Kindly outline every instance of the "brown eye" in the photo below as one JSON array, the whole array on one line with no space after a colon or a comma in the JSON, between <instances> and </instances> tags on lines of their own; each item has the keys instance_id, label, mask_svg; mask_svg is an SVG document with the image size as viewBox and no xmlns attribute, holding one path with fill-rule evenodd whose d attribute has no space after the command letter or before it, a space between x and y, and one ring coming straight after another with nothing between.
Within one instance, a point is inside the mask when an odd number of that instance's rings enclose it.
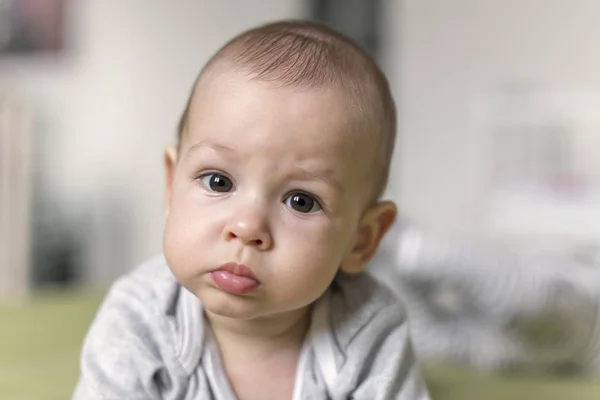
<instances>
[{"instance_id":1,"label":"brown eye","mask_svg":"<svg viewBox=\"0 0 600 400\"><path fill-rule=\"evenodd\" d=\"M214 192L218 192L223 193L230 192L233 188L233 184L231 180L227 177L221 174L217 173L210 173L202 176L201 180L204 186L208 189Z\"/></svg>"},{"instance_id":2,"label":"brown eye","mask_svg":"<svg viewBox=\"0 0 600 400\"><path fill-rule=\"evenodd\" d=\"M312 196L301 192L297 192L292 194L285 199L284 203L294 210L301 213L312 213L320 211L322 209L320 205L316 199Z\"/></svg>"}]
</instances>

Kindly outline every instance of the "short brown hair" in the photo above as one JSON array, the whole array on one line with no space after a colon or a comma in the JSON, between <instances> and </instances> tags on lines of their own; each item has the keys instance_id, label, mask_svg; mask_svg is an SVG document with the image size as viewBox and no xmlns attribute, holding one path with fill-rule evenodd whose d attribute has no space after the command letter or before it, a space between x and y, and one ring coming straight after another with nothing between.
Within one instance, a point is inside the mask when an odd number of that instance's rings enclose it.
<instances>
[{"instance_id":1,"label":"short brown hair","mask_svg":"<svg viewBox=\"0 0 600 400\"><path fill-rule=\"evenodd\" d=\"M370 135L378 142L377 167L380 173L375 183L376 198L382 194L387 184L396 135L396 110L387 79L379 67L354 41L340 33L324 25L310 21L296 20L287 20L267 24L246 31L233 38L214 54L201 71L191 92L178 126L178 142L181 142L187 126L190 107L197 83L204 76L218 65L224 65L234 70L242 70L248 73L253 79L270 82L282 86L315 88L326 86L332 86L342 89L349 97L351 108L356 112L361 130Z\"/></svg>"}]
</instances>

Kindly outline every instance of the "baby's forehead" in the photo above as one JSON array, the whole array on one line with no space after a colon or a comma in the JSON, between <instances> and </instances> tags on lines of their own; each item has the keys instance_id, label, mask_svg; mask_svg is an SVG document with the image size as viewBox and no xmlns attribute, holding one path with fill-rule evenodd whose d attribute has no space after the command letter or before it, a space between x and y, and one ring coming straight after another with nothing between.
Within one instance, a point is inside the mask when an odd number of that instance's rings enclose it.
<instances>
[{"instance_id":1,"label":"baby's forehead","mask_svg":"<svg viewBox=\"0 0 600 400\"><path fill-rule=\"evenodd\" d=\"M331 83L313 84L297 84L271 78L262 77L251 70L237 68L229 63L223 62L219 62L202 72L196 82L192 93L194 97L212 90L216 92L233 89L237 92L252 90L259 88L269 91L277 92L283 95L292 96L296 94L302 94L308 96L319 97L323 97L323 94L331 94L330 100L338 103L348 98L348 93L343 89L342 85L335 85Z\"/></svg>"},{"instance_id":2,"label":"baby's forehead","mask_svg":"<svg viewBox=\"0 0 600 400\"><path fill-rule=\"evenodd\" d=\"M283 84L277 81L260 79L247 72L223 68L218 70L214 70L199 79L194 89L190 106L190 114L199 113L232 112L234 117L240 113L246 111L254 112L257 118L261 116L267 118L271 115L277 115L285 112L285 116L296 117L305 114L305 119L299 122L306 124L321 121L336 122L347 131L358 123L357 113L345 92L340 88L330 85L308 86ZM260 107L267 103L270 107Z\"/></svg>"},{"instance_id":3,"label":"baby's forehead","mask_svg":"<svg viewBox=\"0 0 600 400\"><path fill-rule=\"evenodd\" d=\"M282 85L277 82L260 80L244 71L227 68L214 69L200 79L195 89L189 117L191 132L199 130L219 133L221 137L227 137L233 141L241 136L256 134L256 140L266 145L272 145L286 148L287 134L291 131L294 137L300 137L304 140L296 141L297 150L307 157L319 154L336 162L336 169L349 169L361 165L361 172L372 172L373 160L380 137L371 124L355 108L344 91L331 85L308 87L304 86ZM332 150L332 146L339 150L335 156L326 152ZM264 135L260 135L261 127L268 131ZM278 125L273 128L270 124Z\"/></svg>"}]
</instances>

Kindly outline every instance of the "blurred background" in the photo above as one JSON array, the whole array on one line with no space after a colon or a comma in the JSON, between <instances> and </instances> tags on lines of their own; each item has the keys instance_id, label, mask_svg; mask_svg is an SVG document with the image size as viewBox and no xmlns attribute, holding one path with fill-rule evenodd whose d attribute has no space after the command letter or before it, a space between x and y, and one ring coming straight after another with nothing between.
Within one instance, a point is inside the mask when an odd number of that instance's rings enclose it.
<instances>
[{"instance_id":1,"label":"blurred background","mask_svg":"<svg viewBox=\"0 0 600 400\"><path fill-rule=\"evenodd\" d=\"M439 255L435 265L447 275L462 269L462 281L471 281L468 268L481 272L476 260L481 260L490 277L501 271L520 273L531 264L504 254L536 252L535 268L543 261L570 267L562 271L577 299L580 285L590 333L576 340L594 343L600 277L595 257L600 237L600 121L600 23L600 2L593 0L264 0L96 1L74 0L0 0L0 399L68 399L77 375L77 358L82 338L107 287L116 277L161 251L163 220L163 189L162 150L175 139L175 127L196 74L209 57L229 38L254 25L282 18L309 18L325 22L355 38L375 57L390 79L399 111L399 136L387 195L398 203L403 218L386 242L378 270L401 278L408 276L401 250L407 247L406 225L422 231L418 240L432 236L444 245L417 249ZM435 399L600 398L600 385L593 383L595 373L572 378L508 376L478 372L434 369L428 374ZM555 298L554 281L544 291L544 300ZM510 284L514 290L530 291L528 284ZM467 250L454 257L447 247ZM466 367L478 364L463 358ZM482 389L498 384L499 390Z\"/></svg>"}]
</instances>

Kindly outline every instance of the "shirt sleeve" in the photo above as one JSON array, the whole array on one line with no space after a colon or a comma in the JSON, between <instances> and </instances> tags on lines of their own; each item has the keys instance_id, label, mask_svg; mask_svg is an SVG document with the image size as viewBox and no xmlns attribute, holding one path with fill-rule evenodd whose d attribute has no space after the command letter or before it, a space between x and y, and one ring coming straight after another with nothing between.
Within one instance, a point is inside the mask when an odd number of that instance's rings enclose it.
<instances>
[{"instance_id":1,"label":"shirt sleeve","mask_svg":"<svg viewBox=\"0 0 600 400\"><path fill-rule=\"evenodd\" d=\"M352 369L359 368L349 375L357 376L356 388L352 392L351 399L358 400L429 400L430 398L423 379L420 368L415 358L409 335L408 326L402 306L388 306L377 313L353 339L349 348L348 358L353 361L347 363ZM343 370L339 373L344 374Z\"/></svg>"},{"instance_id":2,"label":"shirt sleeve","mask_svg":"<svg viewBox=\"0 0 600 400\"><path fill-rule=\"evenodd\" d=\"M160 399L160 384L166 385L169 381L165 377L159 343L160 330L156 326L161 317L152 308L152 302L144 297L131 278L123 278L112 287L99 310L84 341L81 356L80 374L73 397L74 400L108 399L120 399L143 400Z\"/></svg>"}]
</instances>

